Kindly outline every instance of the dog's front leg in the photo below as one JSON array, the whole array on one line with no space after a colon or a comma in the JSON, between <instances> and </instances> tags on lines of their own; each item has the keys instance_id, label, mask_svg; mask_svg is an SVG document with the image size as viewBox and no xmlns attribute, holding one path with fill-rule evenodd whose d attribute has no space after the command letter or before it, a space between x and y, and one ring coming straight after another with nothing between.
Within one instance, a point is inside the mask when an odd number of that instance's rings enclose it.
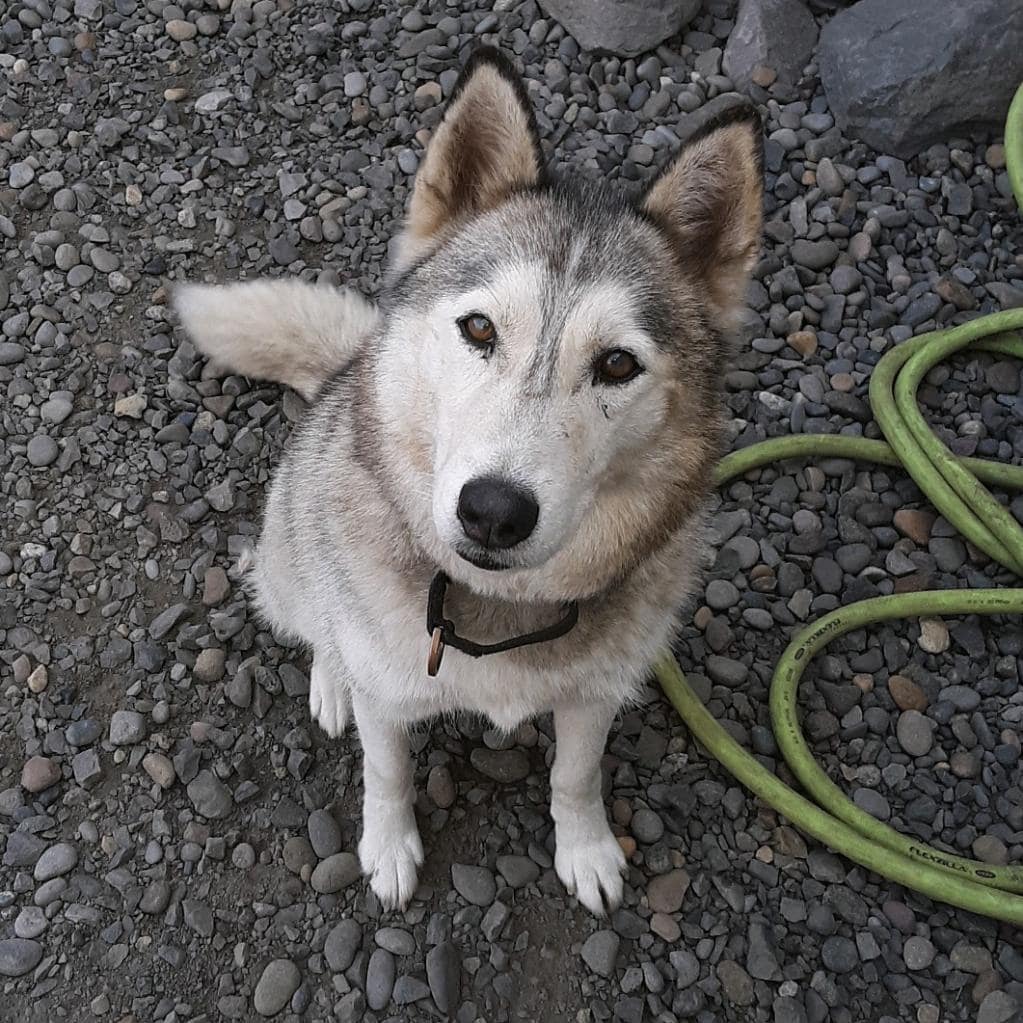
<instances>
[{"instance_id":1,"label":"dog's front leg","mask_svg":"<svg viewBox=\"0 0 1023 1023\"><path fill-rule=\"evenodd\" d=\"M341 736L348 727L351 710L350 703L350 693L347 681L346 669L336 661L330 661L323 653L315 652L310 675L310 713L327 735L333 738Z\"/></svg>"},{"instance_id":2,"label":"dog's front leg","mask_svg":"<svg viewBox=\"0 0 1023 1023\"><path fill-rule=\"evenodd\" d=\"M416 888L418 867L423 863L423 851L414 813L413 773L407 734L400 722L382 716L365 696L353 695L353 710L363 750L363 832L359 847L359 855L363 871L370 876L371 887L385 908L402 908L407 905Z\"/></svg>"},{"instance_id":3,"label":"dog's front leg","mask_svg":"<svg viewBox=\"0 0 1023 1023\"><path fill-rule=\"evenodd\" d=\"M564 885L590 911L601 917L621 903L625 860L622 849L610 830L602 798L600 764L609 727L618 708L614 703L565 702L555 706L556 757L551 776L551 810L555 825L555 868Z\"/></svg>"}]
</instances>

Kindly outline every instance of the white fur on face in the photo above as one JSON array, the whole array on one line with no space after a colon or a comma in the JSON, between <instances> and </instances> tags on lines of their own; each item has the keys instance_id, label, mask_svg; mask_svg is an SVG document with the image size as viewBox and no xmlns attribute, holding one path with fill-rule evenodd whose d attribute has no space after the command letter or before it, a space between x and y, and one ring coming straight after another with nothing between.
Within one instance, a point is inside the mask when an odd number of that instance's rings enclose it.
<instances>
[{"instance_id":1,"label":"white fur on face","mask_svg":"<svg viewBox=\"0 0 1023 1023\"><path fill-rule=\"evenodd\" d=\"M466 542L456 509L463 485L480 476L502 477L534 493L541 512L532 535L500 558L512 568L538 569L569 543L602 487L628 471L628 459L637 455L658 426L665 407L664 386L670 363L641 326L632 295L620 282L587 285L572 296L559 296L552 304L562 324L556 338L544 337L552 325L544 322L543 290L550 287L543 267L527 263L508 268L481 287L438 302L416 325L419 335L416 376L428 395L405 395L433 412L433 422L421 424L433 437L433 475L430 498L431 523L442 543L455 549ZM594 384L593 367L597 356L617 347L631 352L646 370L632 381L618 385ZM472 313L485 314L495 325L497 336L492 354L483 355L462 338L457 320Z\"/></svg>"}]
</instances>

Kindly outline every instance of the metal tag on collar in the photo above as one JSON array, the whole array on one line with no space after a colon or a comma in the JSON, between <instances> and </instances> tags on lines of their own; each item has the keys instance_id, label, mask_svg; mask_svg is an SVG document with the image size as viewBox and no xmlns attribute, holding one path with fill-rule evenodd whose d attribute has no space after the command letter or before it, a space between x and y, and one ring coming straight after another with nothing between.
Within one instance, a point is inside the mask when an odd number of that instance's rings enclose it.
<instances>
[{"instance_id":1,"label":"metal tag on collar","mask_svg":"<svg viewBox=\"0 0 1023 1023\"><path fill-rule=\"evenodd\" d=\"M574 601L567 605L563 617L551 625L536 631L512 637L495 643L485 644L476 643L459 635L453 623L442 615L449 578L442 572L437 572L431 583L428 596L427 619L427 631L431 638L431 647L427 662L428 673L432 678L438 674L445 648L451 646L470 657L479 657L504 652L524 646L554 640L572 630L578 622L579 612L578 604Z\"/></svg>"},{"instance_id":2,"label":"metal tag on collar","mask_svg":"<svg viewBox=\"0 0 1023 1023\"><path fill-rule=\"evenodd\" d=\"M438 626L433 629L431 643L427 663L427 669L429 677L436 677L439 671L443 658L445 648L445 644L442 627Z\"/></svg>"}]
</instances>

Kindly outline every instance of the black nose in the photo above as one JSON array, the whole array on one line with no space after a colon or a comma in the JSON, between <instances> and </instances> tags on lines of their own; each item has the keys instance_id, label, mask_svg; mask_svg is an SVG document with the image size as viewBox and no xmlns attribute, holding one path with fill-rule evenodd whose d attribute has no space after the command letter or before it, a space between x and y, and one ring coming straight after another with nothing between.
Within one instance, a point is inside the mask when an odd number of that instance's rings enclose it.
<instances>
[{"instance_id":1,"label":"black nose","mask_svg":"<svg viewBox=\"0 0 1023 1023\"><path fill-rule=\"evenodd\" d=\"M491 477L483 477L469 481L463 487L459 497L457 513L466 535L484 547L495 549L510 549L530 535L538 519L539 507L531 493L507 481Z\"/></svg>"}]
</instances>

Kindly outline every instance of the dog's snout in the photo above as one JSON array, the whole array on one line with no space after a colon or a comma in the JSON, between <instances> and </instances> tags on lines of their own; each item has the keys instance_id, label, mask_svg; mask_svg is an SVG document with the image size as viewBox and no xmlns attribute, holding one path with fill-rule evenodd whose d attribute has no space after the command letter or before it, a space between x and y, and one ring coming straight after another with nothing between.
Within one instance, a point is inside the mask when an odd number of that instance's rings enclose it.
<instances>
[{"instance_id":1,"label":"dog's snout","mask_svg":"<svg viewBox=\"0 0 1023 1023\"><path fill-rule=\"evenodd\" d=\"M458 517L467 536L486 548L505 549L513 547L531 535L539 515L539 506L530 492L505 480L492 477L482 477L470 481L461 488L457 509Z\"/></svg>"}]
</instances>

